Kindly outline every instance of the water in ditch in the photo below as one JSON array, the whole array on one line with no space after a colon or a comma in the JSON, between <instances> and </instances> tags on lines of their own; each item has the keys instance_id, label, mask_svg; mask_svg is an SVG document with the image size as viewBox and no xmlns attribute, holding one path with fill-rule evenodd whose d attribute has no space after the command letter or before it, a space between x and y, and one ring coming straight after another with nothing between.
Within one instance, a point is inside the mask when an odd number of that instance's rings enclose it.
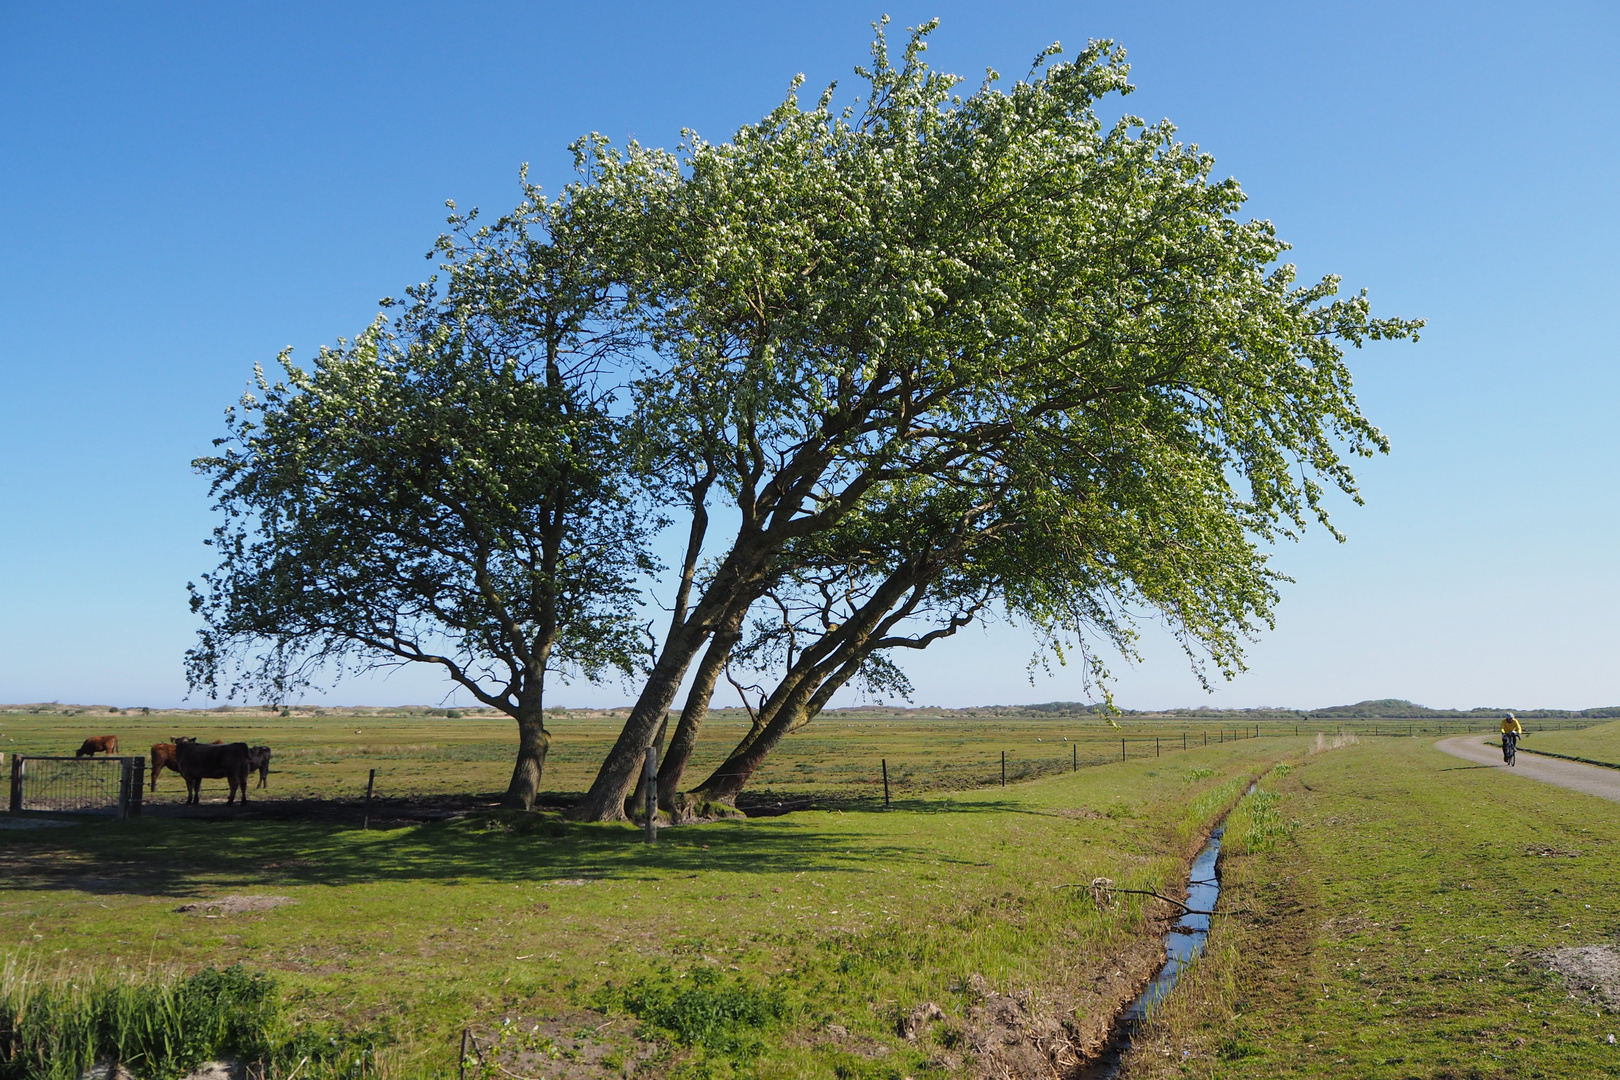
<instances>
[{"instance_id":1,"label":"water in ditch","mask_svg":"<svg viewBox=\"0 0 1620 1080\"><path fill-rule=\"evenodd\" d=\"M1164 936L1166 960L1147 986L1116 1019L1103 1049L1079 1074L1080 1080L1112 1080L1117 1077L1135 1034L1143 1022L1176 985L1182 973L1202 952L1210 929L1211 917L1206 914L1184 913ZM1204 912L1213 911L1220 892L1217 866L1224 829L1223 824L1216 827L1190 866L1185 903L1188 908Z\"/></svg>"}]
</instances>

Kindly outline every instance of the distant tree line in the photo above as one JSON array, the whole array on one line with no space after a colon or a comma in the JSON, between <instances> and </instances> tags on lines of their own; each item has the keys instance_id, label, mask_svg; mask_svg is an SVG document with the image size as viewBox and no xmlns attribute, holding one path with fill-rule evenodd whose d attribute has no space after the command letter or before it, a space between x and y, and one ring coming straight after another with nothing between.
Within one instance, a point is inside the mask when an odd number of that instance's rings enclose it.
<instances>
[{"instance_id":1,"label":"distant tree line","mask_svg":"<svg viewBox=\"0 0 1620 1080\"><path fill-rule=\"evenodd\" d=\"M904 698L911 690L898 659L994 616L1035 629L1042 663L1076 658L1107 704L1102 646L1133 659L1139 617L1170 627L1202 680L1242 670L1244 642L1271 623L1280 580L1262 548L1326 519L1325 490L1359 498L1348 460L1388 449L1356 404L1342 346L1415 335L1419 322L1372 318L1365 294L1339 297L1335 277L1299 287L1270 222L1237 220L1244 194L1168 124L1098 118L1098 100L1131 91L1122 49L1096 42L1068 63L1053 46L1007 91L992 77L970 96L922 61L930 25L914 32L896 61L880 28L857 105L835 111L832 87L807 107L797 93L723 144L688 134L676 153L586 136L573 146L580 178L552 199L526 182L519 207L490 224L456 213L436 248L443 275L410 290L355 339L322 350L308 370L286 356L230 414L215 453L196 463L213 481L218 565L191 589L202 631L186 662L192 687L283 702L317 680L388 662L435 664L477 702L512 716L520 734L507 803L531 807L546 763L548 678L632 679L640 694L576 813L585 819L622 820L648 746L664 744L657 801L676 818L724 813L780 740L807 725L846 685ZM684 774L721 681L743 693L752 725L716 770L692 784Z\"/></svg>"}]
</instances>

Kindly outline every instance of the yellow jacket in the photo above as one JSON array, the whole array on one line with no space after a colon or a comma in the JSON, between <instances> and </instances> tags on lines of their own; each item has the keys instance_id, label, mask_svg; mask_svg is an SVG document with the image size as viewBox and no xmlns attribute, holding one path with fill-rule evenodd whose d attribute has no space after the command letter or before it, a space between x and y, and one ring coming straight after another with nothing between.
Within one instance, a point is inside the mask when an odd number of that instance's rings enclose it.
<instances>
[{"instance_id":1,"label":"yellow jacket","mask_svg":"<svg viewBox=\"0 0 1620 1080\"><path fill-rule=\"evenodd\" d=\"M1516 718L1510 716L1503 719L1500 726L1500 731L1504 734L1511 733L1522 734L1523 730L1520 724Z\"/></svg>"}]
</instances>

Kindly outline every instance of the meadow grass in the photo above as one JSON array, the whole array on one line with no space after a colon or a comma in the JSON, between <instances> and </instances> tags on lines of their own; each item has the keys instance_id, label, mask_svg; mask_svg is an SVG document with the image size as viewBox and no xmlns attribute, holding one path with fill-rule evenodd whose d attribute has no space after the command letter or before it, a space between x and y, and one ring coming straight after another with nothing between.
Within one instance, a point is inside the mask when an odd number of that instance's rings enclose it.
<instances>
[{"instance_id":1,"label":"meadow grass","mask_svg":"<svg viewBox=\"0 0 1620 1080\"><path fill-rule=\"evenodd\" d=\"M1308 738L1238 739L1009 785L897 794L889 811L878 802L666 830L655 846L625 826L572 824L553 814L486 810L441 823L367 832L334 822L231 816L195 819L153 817L0 833L0 924L18 961L52 973L229 967L273 974L287 993L289 1023L325 1022L392 1033L381 1075L452 1075L463 1027L534 1076L565 1067L611 1074L851 1078L953 1076L968 1066L986 993L1014 998L1025 1015L1082 1039L1095 1034L1157 962L1162 914L1135 897L1101 911L1084 890L1053 888L1108 876L1121 886L1173 892L1200 837L1253 779L1305 748ZM308 727L301 747L290 727L274 729L283 746L350 767L381 746L403 755L494 742L493 730L347 717ZM175 911L188 902L234 895L286 897L290 904L220 917ZM976 755L1013 735L993 731L955 747L940 731L911 733L909 750ZM906 1039L906 1019L932 1002L946 1018ZM865 729L849 757L906 746ZM805 787L836 786L821 767ZM437 761L434 784L458 775ZM242 732L258 742L264 725ZM480 783L470 767L460 783Z\"/></svg>"},{"instance_id":2,"label":"meadow grass","mask_svg":"<svg viewBox=\"0 0 1620 1080\"><path fill-rule=\"evenodd\" d=\"M1528 734L1520 743L1521 749L1549 751L1553 753L1620 767L1620 721L1608 722L1577 730L1537 731L1534 722L1525 722Z\"/></svg>"},{"instance_id":3,"label":"meadow grass","mask_svg":"<svg viewBox=\"0 0 1620 1080\"><path fill-rule=\"evenodd\" d=\"M1620 1025L1583 987L1569 987L1542 959L1550 949L1613 942L1620 927L1619 870L1611 847L1620 839L1620 806L1456 759L1433 749L1431 740L1376 740L1303 758L1266 776L1229 818L1222 862L1223 896L1208 951L1144 1032L1128 1065L1128 1077L1271 1078L1579 1078L1620 1075L1620 1047L1609 1044Z\"/></svg>"},{"instance_id":4,"label":"meadow grass","mask_svg":"<svg viewBox=\"0 0 1620 1080\"><path fill-rule=\"evenodd\" d=\"M901 795L1000 786L1001 753L1006 754L1010 783L1120 760L1122 738L1130 761L1179 754L1186 747L1218 746L1259 733L1268 738L1343 732L1404 734L1412 724L1374 721L1199 721L1181 717L1126 717L1115 728L1095 717L1041 715L990 717L898 714L877 710L871 715L829 712L785 742L765 761L746 794L751 799L882 799L882 762L887 760L891 792ZM482 710L451 721L441 711L386 709L318 715L303 709L288 717L244 710L111 713L64 707L37 713L0 707L0 751L69 755L88 734L117 734L124 754L145 754L152 744L180 735L272 746L269 798L355 800L363 796L371 768L377 770L376 794L385 799L476 795L492 799L506 790L517 740L514 722ZM587 788L623 724L623 716L590 711L548 718L553 740L542 785L553 804ZM714 769L749 728L741 710L716 710L706 724L686 777L694 785ZM185 799L179 777L166 771L147 801L161 805ZM205 798L224 797L224 781L205 783ZM1461 733L1468 725L1452 721L1428 726Z\"/></svg>"}]
</instances>

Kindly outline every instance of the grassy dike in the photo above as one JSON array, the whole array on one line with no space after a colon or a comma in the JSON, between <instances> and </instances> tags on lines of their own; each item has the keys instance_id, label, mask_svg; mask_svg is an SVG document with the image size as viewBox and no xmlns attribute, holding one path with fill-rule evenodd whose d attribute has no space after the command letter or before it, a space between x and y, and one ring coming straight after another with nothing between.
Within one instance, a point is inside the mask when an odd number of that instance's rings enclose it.
<instances>
[{"instance_id":1,"label":"grassy dike","mask_svg":"<svg viewBox=\"0 0 1620 1080\"><path fill-rule=\"evenodd\" d=\"M518 1075L656 1075L873 1078L946 1076L1067 1065L1157 963L1161 949L1139 896L1100 912L1087 891L1052 887L1107 876L1122 886L1173 891L1203 833L1253 778L1303 747L1303 738L1242 740L1000 788L899 799L890 811L820 811L670 830L652 847L627 827L571 824L547 814L488 813L422 827L377 832L303 821L142 819L0 833L0 918L7 958L46 979L71 980L92 972L183 972L234 964L277 978L299 1019L384 1033L379 1076L454 1075L459 1032L467 1025ZM284 905L260 911L177 913L183 904L229 896L286 897Z\"/></svg>"},{"instance_id":2,"label":"grassy dike","mask_svg":"<svg viewBox=\"0 0 1620 1080\"><path fill-rule=\"evenodd\" d=\"M1619 805L1457 760L1432 748L1432 739L1388 739L1316 754L1269 776L1230 818L1223 860L1223 907L1205 957L1139 1040L1125 1075L1133 1079L1170 1077L1575 1078L1620 1076L1619 1018L1604 1012L1583 988L1571 988L1539 958L1550 949L1614 942L1620 925Z\"/></svg>"}]
</instances>

